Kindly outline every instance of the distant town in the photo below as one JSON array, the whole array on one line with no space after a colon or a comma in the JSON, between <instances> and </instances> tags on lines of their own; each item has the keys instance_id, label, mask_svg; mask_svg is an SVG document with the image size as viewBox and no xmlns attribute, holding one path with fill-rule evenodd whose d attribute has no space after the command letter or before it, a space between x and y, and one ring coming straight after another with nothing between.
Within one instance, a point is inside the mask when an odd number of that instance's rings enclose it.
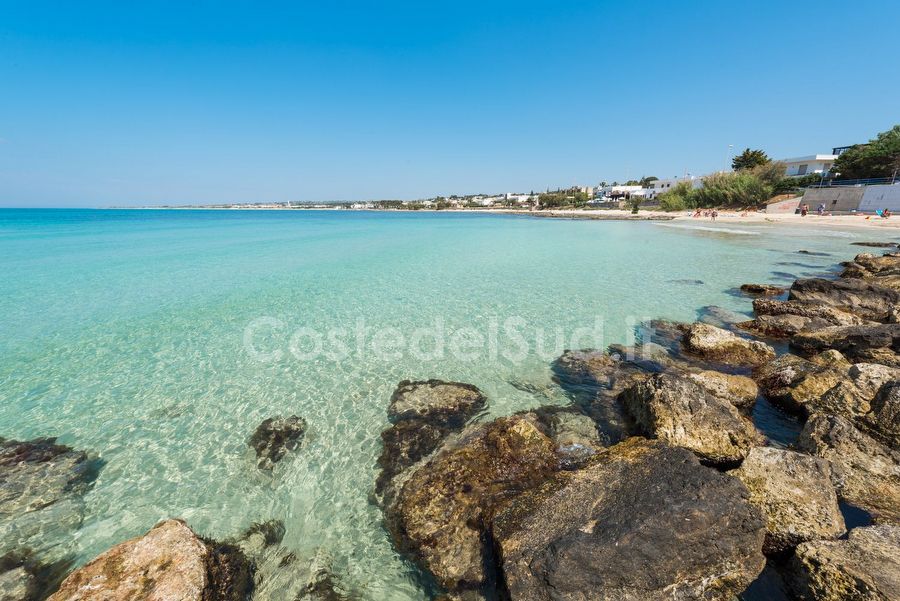
<instances>
[{"instance_id":1,"label":"distant town","mask_svg":"<svg viewBox=\"0 0 900 601\"><path fill-rule=\"evenodd\" d=\"M540 191L492 193L440 196L411 200L326 201L322 202L294 201L171 206L166 208L369 210L480 210L500 209L530 211L553 209L632 209L633 213L645 208L668 211L716 207L753 208L772 213L800 212L801 206L817 208L820 213L849 214L862 211L900 211L900 126L896 126L866 143L832 148L830 152L773 160L762 150L748 148L732 158L732 169L698 176L687 173L680 177L664 178L649 176L623 182L601 182L595 185L577 185Z\"/></svg>"}]
</instances>

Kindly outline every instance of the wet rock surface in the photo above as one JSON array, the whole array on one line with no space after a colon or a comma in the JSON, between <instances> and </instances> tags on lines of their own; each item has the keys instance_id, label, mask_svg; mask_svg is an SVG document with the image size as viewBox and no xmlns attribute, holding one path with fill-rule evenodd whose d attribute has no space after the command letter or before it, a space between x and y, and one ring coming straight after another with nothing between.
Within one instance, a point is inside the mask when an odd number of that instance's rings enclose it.
<instances>
[{"instance_id":1,"label":"wet rock surface","mask_svg":"<svg viewBox=\"0 0 900 601\"><path fill-rule=\"evenodd\" d=\"M540 483L560 468L560 459L556 454L554 441L542 432L540 423L534 415L518 415L499 419L488 424L470 426L456 440L442 448L424 464L416 468L384 510L385 520L397 547L434 575L440 585L452 592L481 589L493 576L486 566L490 552L485 537L494 514L506 503L524 491Z\"/></svg>"},{"instance_id":2,"label":"wet rock surface","mask_svg":"<svg viewBox=\"0 0 900 601\"><path fill-rule=\"evenodd\" d=\"M740 291L748 295L763 296L778 296L786 293L787 290L778 286L767 284L745 284L740 286Z\"/></svg>"},{"instance_id":3,"label":"wet rock surface","mask_svg":"<svg viewBox=\"0 0 900 601\"><path fill-rule=\"evenodd\" d=\"M700 465L690 451L635 437L603 451L588 467L572 472L564 472L511 503L495 518L492 532L502 570L504 587L513 599L543 600L560 599L656 600L669 599L727 599L744 590L763 568L765 560L761 552L764 535L763 521L758 510L749 503L747 491L738 480Z\"/></svg>"},{"instance_id":4,"label":"wet rock surface","mask_svg":"<svg viewBox=\"0 0 900 601\"><path fill-rule=\"evenodd\" d=\"M830 601L861 600L884 601L900 599L900 525L882 525L853 529L846 540L809 542L798 546L791 567L792 576L790 583L800 599L815 601Z\"/></svg>"},{"instance_id":5,"label":"wet rock surface","mask_svg":"<svg viewBox=\"0 0 900 601\"><path fill-rule=\"evenodd\" d=\"M900 454L860 430L849 420L843 417L815 414L809 418L796 445L798 450L830 461L832 466L832 480L840 498L871 513L879 521L900 522Z\"/></svg>"},{"instance_id":6,"label":"wet rock surface","mask_svg":"<svg viewBox=\"0 0 900 601\"><path fill-rule=\"evenodd\" d=\"M834 539L845 533L845 526L833 485L831 467L827 460L795 452L768 447L753 448L739 468L729 473L743 482L749 491L751 503L760 508L766 520L766 537L764 549L766 553L781 553L809 540Z\"/></svg>"},{"instance_id":7,"label":"wet rock surface","mask_svg":"<svg viewBox=\"0 0 900 601\"><path fill-rule=\"evenodd\" d=\"M398 478L402 473L431 454L452 433L461 431L465 423L485 407L486 399L478 388L469 384L436 380L421 381L402 381L392 395L388 413L392 425L382 433L383 450L377 462L381 470L376 482L375 493L378 502L383 505L388 497L392 496L401 483Z\"/></svg>"},{"instance_id":8,"label":"wet rock surface","mask_svg":"<svg viewBox=\"0 0 900 601\"><path fill-rule=\"evenodd\" d=\"M706 360L730 366L741 366L752 367L762 364L775 358L775 350L764 342L747 340L725 330L706 324L696 323L689 326L681 341L685 350Z\"/></svg>"},{"instance_id":9,"label":"wet rock surface","mask_svg":"<svg viewBox=\"0 0 900 601\"><path fill-rule=\"evenodd\" d=\"M84 512L82 496L89 489L101 466L99 460L90 458L87 453L56 443L56 438L38 438L30 441L0 440L0 554L30 549L38 551L59 543L82 523Z\"/></svg>"},{"instance_id":10,"label":"wet rock surface","mask_svg":"<svg viewBox=\"0 0 900 601\"><path fill-rule=\"evenodd\" d=\"M863 319L851 313L825 305L814 305L793 301L783 301L768 299L756 299L753 303L754 312L759 316L775 316L790 315L802 317L819 319L832 325L860 325L864 323Z\"/></svg>"},{"instance_id":11,"label":"wet rock surface","mask_svg":"<svg viewBox=\"0 0 900 601\"><path fill-rule=\"evenodd\" d=\"M680 446L691 450L704 460L714 464L728 465L741 461L754 446L762 445L765 441L748 419L744 418L733 404L713 395L688 377L668 374L657 374L620 394L620 400L640 433L649 437L661 439L674 446Z\"/></svg>"},{"instance_id":12,"label":"wet rock surface","mask_svg":"<svg viewBox=\"0 0 900 601\"><path fill-rule=\"evenodd\" d=\"M237 601L245 599L252 589L251 566L238 548L205 541L198 536L181 520L167 520L159 524L145 534L115 546L67 577L50 601L121 601L138 599L150 601L194 600L201 601Z\"/></svg>"},{"instance_id":13,"label":"wet rock surface","mask_svg":"<svg viewBox=\"0 0 900 601\"><path fill-rule=\"evenodd\" d=\"M307 429L306 421L298 416L292 415L287 417L275 417L264 420L256 429L250 438L248 443L255 451L259 469L269 471L291 451L296 450L302 441Z\"/></svg>"}]
</instances>

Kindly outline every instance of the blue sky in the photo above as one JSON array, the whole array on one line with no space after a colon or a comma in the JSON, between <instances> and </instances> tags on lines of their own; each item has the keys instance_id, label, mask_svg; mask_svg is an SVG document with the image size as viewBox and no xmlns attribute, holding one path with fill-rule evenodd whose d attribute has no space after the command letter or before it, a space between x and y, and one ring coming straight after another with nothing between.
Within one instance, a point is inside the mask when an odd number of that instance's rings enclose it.
<instances>
[{"instance_id":1,"label":"blue sky","mask_svg":"<svg viewBox=\"0 0 900 601\"><path fill-rule=\"evenodd\" d=\"M774 157L809 154L864 140L900 122L900 85L896 31L900 8L896 0L840 2L474 2L58 2L0 0L0 206L94 206L184 203L426 197L438 194L519 191L657 175L662 178L723 168L729 148L761 147Z\"/></svg>"}]
</instances>

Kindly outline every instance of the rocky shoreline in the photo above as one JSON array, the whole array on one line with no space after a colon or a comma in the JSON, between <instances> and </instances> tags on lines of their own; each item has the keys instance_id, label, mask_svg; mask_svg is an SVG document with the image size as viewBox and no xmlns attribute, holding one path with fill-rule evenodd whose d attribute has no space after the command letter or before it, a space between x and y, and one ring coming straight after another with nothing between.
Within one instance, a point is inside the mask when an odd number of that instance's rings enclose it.
<instances>
[{"instance_id":1,"label":"rocky shoreline","mask_svg":"<svg viewBox=\"0 0 900 601\"><path fill-rule=\"evenodd\" d=\"M779 600L900 599L900 253L857 255L836 279L799 279L786 291L760 282L741 287L753 300L754 320L686 324L658 321L642 325L637 346L568 350L551 365L555 380L571 398L569 406L548 406L486 421L482 417L490 400L473 384L433 380L401 381L390 400L372 497L396 548L429 575L440 599L605 600ZM73 532L80 524L80 499L101 466L86 454L46 439L23 442L0 440L0 514L6 525L0 568L0 601L50 599L61 601L107 599L298 600L362 598L333 573L326 552L300 558L280 545L285 528L278 522L260 523L229 542L204 539L181 520L165 520L141 536L121 543L65 577L68 564L35 561L42 520L66 520ZM267 418L247 441L264 473L291 453L301 453L307 422L294 416ZM774 444L753 420L754 406L765 401L794 416L804 425L790 446Z\"/></svg>"}]
</instances>

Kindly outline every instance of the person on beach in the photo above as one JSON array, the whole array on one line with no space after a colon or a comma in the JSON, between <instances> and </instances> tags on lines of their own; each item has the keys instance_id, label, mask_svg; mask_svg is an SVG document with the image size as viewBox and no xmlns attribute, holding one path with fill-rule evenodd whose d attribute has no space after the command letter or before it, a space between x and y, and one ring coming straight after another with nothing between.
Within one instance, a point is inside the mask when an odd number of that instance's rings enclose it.
<instances>
[{"instance_id":1,"label":"person on beach","mask_svg":"<svg viewBox=\"0 0 900 601\"><path fill-rule=\"evenodd\" d=\"M882 218L887 219L891 216L891 212L890 209L886 208L882 211Z\"/></svg>"},{"instance_id":2,"label":"person on beach","mask_svg":"<svg viewBox=\"0 0 900 601\"><path fill-rule=\"evenodd\" d=\"M803 204L801 207L801 216L803 217L807 216L808 212L809 212L809 208L807 204Z\"/></svg>"},{"instance_id":3,"label":"person on beach","mask_svg":"<svg viewBox=\"0 0 900 601\"><path fill-rule=\"evenodd\" d=\"M825 207L824 203L820 203L820 204L817 208L817 212L819 216L824 216L825 212Z\"/></svg>"},{"instance_id":4,"label":"person on beach","mask_svg":"<svg viewBox=\"0 0 900 601\"><path fill-rule=\"evenodd\" d=\"M712 221L716 221L718 214L719 213L715 210L713 210L710 214L711 219Z\"/></svg>"}]
</instances>

